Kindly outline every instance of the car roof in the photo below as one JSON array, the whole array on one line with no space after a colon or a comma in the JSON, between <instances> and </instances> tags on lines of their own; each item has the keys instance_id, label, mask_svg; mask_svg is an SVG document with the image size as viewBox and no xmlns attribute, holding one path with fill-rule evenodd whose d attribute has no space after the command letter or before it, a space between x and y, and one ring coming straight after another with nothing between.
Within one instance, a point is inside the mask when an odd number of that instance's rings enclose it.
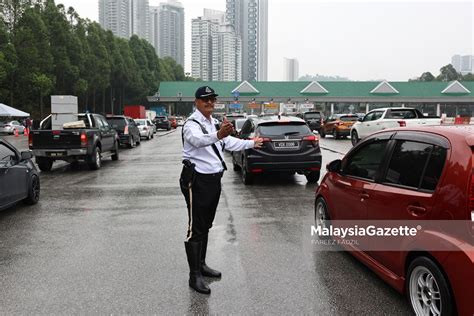
<instances>
[{"instance_id":1,"label":"car roof","mask_svg":"<svg viewBox=\"0 0 474 316\"><path fill-rule=\"evenodd\" d=\"M383 133L399 131L408 132L421 132L439 135L444 137L448 139L451 143L456 142L463 142L469 146L474 147L474 125L438 125L434 126L414 127L407 128L405 127L399 128L389 129L377 132L370 136Z\"/></svg>"}]
</instances>

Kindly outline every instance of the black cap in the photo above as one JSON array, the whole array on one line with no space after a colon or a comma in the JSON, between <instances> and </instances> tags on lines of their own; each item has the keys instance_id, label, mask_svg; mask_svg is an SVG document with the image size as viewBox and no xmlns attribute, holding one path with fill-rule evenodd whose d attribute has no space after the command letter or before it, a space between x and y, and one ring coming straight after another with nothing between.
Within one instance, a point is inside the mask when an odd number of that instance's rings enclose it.
<instances>
[{"instance_id":1,"label":"black cap","mask_svg":"<svg viewBox=\"0 0 474 316\"><path fill-rule=\"evenodd\" d=\"M199 99L207 97L214 96L214 97L218 96L212 88L208 86L203 86L199 88L198 88L195 93L195 98L198 99Z\"/></svg>"}]
</instances>

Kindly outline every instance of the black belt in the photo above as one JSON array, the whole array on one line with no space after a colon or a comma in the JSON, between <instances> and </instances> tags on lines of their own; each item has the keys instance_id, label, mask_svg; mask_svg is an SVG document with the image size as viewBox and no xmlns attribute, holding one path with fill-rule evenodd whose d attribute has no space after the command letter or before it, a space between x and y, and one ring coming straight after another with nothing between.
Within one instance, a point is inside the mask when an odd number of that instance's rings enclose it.
<instances>
[{"instance_id":1,"label":"black belt","mask_svg":"<svg viewBox=\"0 0 474 316\"><path fill-rule=\"evenodd\" d=\"M196 171L195 170L195 174L200 177L222 177L223 173L224 172L212 173L208 174L200 173Z\"/></svg>"}]
</instances>

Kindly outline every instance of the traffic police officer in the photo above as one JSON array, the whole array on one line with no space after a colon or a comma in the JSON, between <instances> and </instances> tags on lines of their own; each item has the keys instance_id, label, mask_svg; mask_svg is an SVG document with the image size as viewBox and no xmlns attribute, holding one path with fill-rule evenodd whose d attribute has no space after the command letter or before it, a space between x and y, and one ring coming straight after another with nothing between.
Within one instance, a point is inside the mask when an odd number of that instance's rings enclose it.
<instances>
[{"instance_id":1,"label":"traffic police officer","mask_svg":"<svg viewBox=\"0 0 474 316\"><path fill-rule=\"evenodd\" d=\"M214 120L211 115L214 109L214 104L218 95L210 86L204 86L197 89L195 93L195 100L196 110L188 119L183 128L183 171L180 181L181 189L186 201L188 212L188 223L187 238L185 242L186 253L190 271L189 286L200 293L210 294L210 288L203 282L203 276L221 278L221 273L207 266L205 261L208 241L208 234L214 219L221 192L221 178L226 167L223 158L223 148L233 151L262 147L262 138L251 140L241 140L231 136L234 127L226 119L217 132ZM187 178L183 175L188 169L192 169L192 176Z\"/></svg>"}]
</instances>

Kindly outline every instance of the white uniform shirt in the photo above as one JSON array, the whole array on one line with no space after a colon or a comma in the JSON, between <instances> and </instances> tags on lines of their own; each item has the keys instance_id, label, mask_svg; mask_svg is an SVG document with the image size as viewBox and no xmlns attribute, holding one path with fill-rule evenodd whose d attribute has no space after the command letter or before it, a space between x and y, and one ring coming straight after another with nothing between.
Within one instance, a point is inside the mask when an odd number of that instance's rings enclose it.
<instances>
[{"instance_id":1,"label":"white uniform shirt","mask_svg":"<svg viewBox=\"0 0 474 316\"><path fill-rule=\"evenodd\" d=\"M199 110L196 110L189 118L183 128L184 139L183 150L183 159L188 159L195 164L195 170L200 173L207 174L215 173L223 171L223 167L221 162L211 146L214 142L223 160L224 156L222 150L223 143L225 143L225 148L231 151L239 151L245 149L249 149L254 147L254 140L243 140L230 136L224 138L219 140L217 136L217 131L213 123L210 123L215 121L211 116L211 121L205 118ZM202 124L208 133L209 134L204 134L200 126L190 119L194 119Z\"/></svg>"}]
</instances>

